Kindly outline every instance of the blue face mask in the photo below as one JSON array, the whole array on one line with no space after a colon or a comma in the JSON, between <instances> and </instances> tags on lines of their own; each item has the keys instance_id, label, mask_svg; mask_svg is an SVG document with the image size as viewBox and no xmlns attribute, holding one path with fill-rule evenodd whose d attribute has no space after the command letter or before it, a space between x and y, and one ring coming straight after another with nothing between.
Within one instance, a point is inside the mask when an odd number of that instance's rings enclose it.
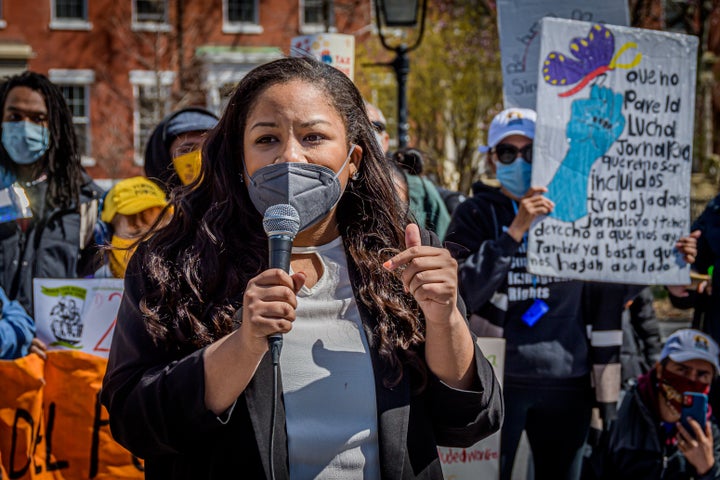
<instances>
[{"instance_id":1,"label":"blue face mask","mask_svg":"<svg viewBox=\"0 0 720 480\"><path fill-rule=\"evenodd\" d=\"M511 164L507 165L498 162L496 175L498 180L504 188L514 195L519 198L523 197L530 187L531 181L532 165L528 163L522 158L518 157Z\"/></svg>"},{"instance_id":2,"label":"blue face mask","mask_svg":"<svg viewBox=\"0 0 720 480\"><path fill-rule=\"evenodd\" d=\"M49 147L49 132L46 127L31 122L21 121L19 122L2 122L2 135L1 140L3 145L10 157L16 164L23 165L28 165L34 163L46 153Z\"/></svg>"}]
</instances>

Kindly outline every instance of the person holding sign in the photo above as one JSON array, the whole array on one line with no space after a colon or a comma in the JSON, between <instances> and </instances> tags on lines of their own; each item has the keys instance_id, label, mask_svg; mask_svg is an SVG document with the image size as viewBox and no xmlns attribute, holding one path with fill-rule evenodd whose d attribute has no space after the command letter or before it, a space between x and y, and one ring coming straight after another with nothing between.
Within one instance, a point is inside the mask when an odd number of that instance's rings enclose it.
<instances>
[{"instance_id":1,"label":"person holding sign","mask_svg":"<svg viewBox=\"0 0 720 480\"><path fill-rule=\"evenodd\" d=\"M259 66L242 78L219 124L204 143L201 176L192 189L181 189L171 202L175 212L166 227L151 230L130 261L101 397L108 410L113 437L145 460L146 479L305 478L443 479L436 445L469 446L500 428L503 410L500 389L491 366L473 340L457 290L457 264L434 236L411 223L398 197L358 89L341 71L310 58L285 58ZM295 240L286 250L289 266L270 268L268 236L275 240L274 227Z\"/></svg>"},{"instance_id":2,"label":"person holding sign","mask_svg":"<svg viewBox=\"0 0 720 480\"><path fill-rule=\"evenodd\" d=\"M720 479L720 430L710 418L712 412L705 407L711 382L718 374L718 346L714 340L701 332L691 329L682 329L675 332L667 339L660 356L660 360L647 374L640 376L637 383L624 398L616 422L612 425L605 450L595 450L593 461L598 469L595 473L602 480L654 480L658 479L697 480ZM683 412L687 417L681 418Z\"/></svg>"},{"instance_id":3,"label":"person holding sign","mask_svg":"<svg viewBox=\"0 0 720 480\"><path fill-rule=\"evenodd\" d=\"M527 233L534 219L553 211L554 203L544 196L546 188L530 186L536 114L533 110L512 108L498 113L491 122L488 135L490 167L495 171L500 187L493 187L477 182L473 187L473 195L457 207L446 237L446 244L457 244L452 250L458 261L461 293L471 314L471 328L481 336L503 336L506 340L506 356L504 388L506 415L501 437L501 478L510 480L516 451L522 431L526 431L532 449L536 478L577 479L580 475L583 446L588 432L594 399L591 387L591 372L595 366L601 372L612 357L592 346L587 335L583 282L531 275L526 269ZM619 311L613 320L617 325L617 333L601 323L613 315L593 315L597 335L615 339L613 344L604 344L620 355ZM619 394L620 383L618 363L616 387L612 393L597 395L607 403L602 412L614 412L613 396ZM598 382L598 392L613 382ZM596 353L599 364L594 366L590 356ZM595 287L592 295L601 296Z\"/></svg>"},{"instance_id":4,"label":"person holding sign","mask_svg":"<svg viewBox=\"0 0 720 480\"><path fill-rule=\"evenodd\" d=\"M71 113L60 89L43 75L32 72L25 72L9 78L0 88L0 102L3 118L1 128L0 167L11 174L27 199L31 212L30 216L0 223L0 237L3 247L0 251L0 287L4 288L9 299L18 300L27 312L33 315L33 277L48 278L74 278L92 274L97 267L97 250L93 236L93 227L97 218L98 204L102 191L85 172L82 166Z\"/></svg>"}]
</instances>

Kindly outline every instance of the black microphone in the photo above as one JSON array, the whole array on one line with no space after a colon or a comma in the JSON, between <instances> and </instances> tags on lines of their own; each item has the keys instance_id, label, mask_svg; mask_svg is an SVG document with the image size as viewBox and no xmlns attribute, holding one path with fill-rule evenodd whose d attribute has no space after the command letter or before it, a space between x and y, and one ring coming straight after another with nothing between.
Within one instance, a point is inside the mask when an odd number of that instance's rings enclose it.
<instances>
[{"instance_id":1,"label":"black microphone","mask_svg":"<svg viewBox=\"0 0 720 480\"><path fill-rule=\"evenodd\" d=\"M263 219L263 227L268 238L269 260L269 268L279 268L289 273L292 248L292 243L300 228L300 218L296 209L288 204L278 204L269 207L265 212ZM269 346L274 364L278 364L282 342L282 335L278 333L268 337Z\"/></svg>"}]
</instances>

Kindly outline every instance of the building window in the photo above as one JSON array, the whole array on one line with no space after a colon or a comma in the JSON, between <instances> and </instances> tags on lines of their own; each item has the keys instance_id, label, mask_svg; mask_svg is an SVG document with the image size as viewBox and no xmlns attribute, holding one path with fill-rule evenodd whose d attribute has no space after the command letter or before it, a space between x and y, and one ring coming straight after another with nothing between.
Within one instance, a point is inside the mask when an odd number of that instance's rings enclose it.
<instances>
[{"instance_id":1,"label":"building window","mask_svg":"<svg viewBox=\"0 0 720 480\"><path fill-rule=\"evenodd\" d=\"M256 4L255 0L227 0L228 20L231 23L257 23L256 18Z\"/></svg>"},{"instance_id":2,"label":"building window","mask_svg":"<svg viewBox=\"0 0 720 480\"><path fill-rule=\"evenodd\" d=\"M323 0L304 0L303 11L303 19L305 24L318 24L323 25L324 23Z\"/></svg>"},{"instance_id":3,"label":"building window","mask_svg":"<svg viewBox=\"0 0 720 480\"><path fill-rule=\"evenodd\" d=\"M174 78L174 72L130 71L130 80L133 85L135 102L134 111L134 146L136 163L140 165L144 164L144 154L149 136L161 120L169 113L171 88Z\"/></svg>"},{"instance_id":4,"label":"building window","mask_svg":"<svg viewBox=\"0 0 720 480\"><path fill-rule=\"evenodd\" d=\"M79 151L83 157L90 157L89 107L88 100L88 87L83 85L59 85L64 96L72 113L74 129L77 137Z\"/></svg>"},{"instance_id":5,"label":"building window","mask_svg":"<svg viewBox=\"0 0 720 480\"><path fill-rule=\"evenodd\" d=\"M92 26L88 21L88 4L87 0L51 0L51 9L52 15L50 28L54 30L90 30Z\"/></svg>"},{"instance_id":6,"label":"building window","mask_svg":"<svg viewBox=\"0 0 720 480\"><path fill-rule=\"evenodd\" d=\"M94 82L94 72L90 70L72 70L52 69L48 72L50 80L60 88L72 114L74 129L77 137L78 147L84 165L89 167L93 165L90 116L90 87Z\"/></svg>"},{"instance_id":7,"label":"building window","mask_svg":"<svg viewBox=\"0 0 720 480\"><path fill-rule=\"evenodd\" d=\"M300 0L300 8L301 18L300 33L307 34L320 33L326 31L335 32L333 16L333 0Z\"/></svg>"},{"instance_id":8,"label":"building window","mask_svg":"<svg viewBox=\"0 0 720 480\"><path fill-rule=\"evenodd\" d=\"M55 6L54 15L56 19L71 19L86 20L87 18L86 1L82 0L55 0Z\"/></svg>"},{"instance_id":9,"label":"building window","mask_svg":"<svg viewBox=\"0 0 720 480\"><path fill-rule=\"evenodd\" d=\"M167 16L166 13L166 0L136 0L135 2L136 22L166 23Z\"/></svg>"},{"instance_id":10,"label":"building window","mask_svg":"<svg viewBox=\"0 0 720 480\"><path fill-rule=\"evenodd\" d=\"M167 0L133 0L133 29L143 31L170 31L170 26L168 23L168 4Z\"/></svg>"},{"instance_id":11,"label":"building window","mask_svg":"<svg viewBox=\"0 0 720 480\"><path fill-rule=\"evenodd\" d=\"M258 0L223 0L223 33L230 34L258 34L263 33L263 29L259 22L259 11Z\"/></svg>"}]
</instances>

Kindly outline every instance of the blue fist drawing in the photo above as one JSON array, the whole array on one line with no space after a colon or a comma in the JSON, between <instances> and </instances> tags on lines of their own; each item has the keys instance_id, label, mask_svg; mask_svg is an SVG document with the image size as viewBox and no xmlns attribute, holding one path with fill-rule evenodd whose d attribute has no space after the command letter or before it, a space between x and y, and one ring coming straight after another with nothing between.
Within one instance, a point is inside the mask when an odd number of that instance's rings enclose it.
<instances>
[{"instance_id":1,"label":"blue fist drawing","mask_svg":"<svg viewBox=\"0 0 720 480\"><path fill-rule=\"evenodd\" d=\"M621 134L625 126L625 119L622 114L623 94L614 93L611 89L594 85L588 99L575 100L571 107L571 117L566 129L569 146L569 150L548 186L548 192L546 196L555 202L555 208L550 215L562 221L573 222L587 214L587 187L588 177L595 161L605 153Z\"/></svg>"}]
</instances>

